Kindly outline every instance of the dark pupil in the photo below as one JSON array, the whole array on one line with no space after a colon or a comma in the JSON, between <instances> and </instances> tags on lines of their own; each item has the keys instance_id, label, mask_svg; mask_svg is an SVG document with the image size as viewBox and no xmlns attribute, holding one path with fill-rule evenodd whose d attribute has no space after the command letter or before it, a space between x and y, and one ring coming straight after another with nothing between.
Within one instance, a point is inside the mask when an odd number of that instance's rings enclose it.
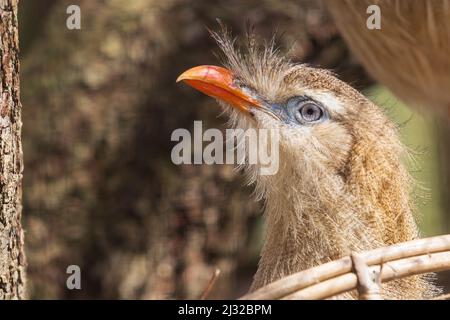
<instances>
[{"instance_id":1,"label":"dark pupil","mask_svg":"<svg viewBox=\"0 0 450 320\"><path fill-rule=\"evenodd\" d=\"M322 112L320 108L312 104L308 104L308 105L303 106L300 111L303 119L307 121L316 121L320 119L322 115Z\"/></svg>"}]
</instances>

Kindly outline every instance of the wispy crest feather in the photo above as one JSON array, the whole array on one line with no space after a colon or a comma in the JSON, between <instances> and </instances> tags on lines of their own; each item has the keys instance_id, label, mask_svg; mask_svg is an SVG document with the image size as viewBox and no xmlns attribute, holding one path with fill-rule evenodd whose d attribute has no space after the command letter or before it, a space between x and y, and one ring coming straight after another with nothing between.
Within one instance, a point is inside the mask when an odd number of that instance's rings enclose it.
<instances>
[{"instance_id":1,"label":"wispy crest feather","mask_svg":"<svg viewBox=\"0 0 450 320\"><path fill-rule=\"evenodd\" d=\"M253 31L249 26L244 39L245 43L240 44L237 38L232 37L231 33L225 26L221 25L221 32L210 31L211 36L215 39L221 51L218 56L224 66L233 71L238 79L245 79L247 85L258 91L265 92L269 97L275 94L274 89L276 90L280 85L284 75L288 73L295 64L290 60L281 54L279 49L276 45L276 33L272 36L270 41L266 41L259 39Z\"/></svg>"}]
</instances>

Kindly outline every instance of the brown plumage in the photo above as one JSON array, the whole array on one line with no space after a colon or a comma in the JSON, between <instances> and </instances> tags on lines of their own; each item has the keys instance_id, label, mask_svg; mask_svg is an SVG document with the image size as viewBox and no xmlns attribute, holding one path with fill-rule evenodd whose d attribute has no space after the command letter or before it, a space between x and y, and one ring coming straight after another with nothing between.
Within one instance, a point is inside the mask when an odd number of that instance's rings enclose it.
<instances>
[{"instance_id":1,"label":"brown plumage","mask_svg":"<svg viewBox=\"0 0 450 320\"><path fill-rule=\"evenodd\" d=\"M225 65L231 72L231 82L221 87L248 98L244 108L250 113L240 111L226 100L220 102L231 118L231 127L246 129L251 128L278 129L280 134L279 169L275 175L259 175L259 165L246 165L245 169L250 181L256 185L256 197L264 199L267 232L258 268L251 290L256 289L282 277L347 255L352 251L360 251L418 238L418 230L414 220L410 196L412 181L400 158L408 154L398 138L395 126L380 109L358 92L327 71L293 63L278 53L272 44L261 47L251 36L246 47L238 49L228 37L215 35L225 57ZM417 276L383 284L384 298L421 298L434 292L433 286L421 277ZM198 84L211 84L209 77L210 67L197 67L186 72L179 78L196 88L219 99L222 96L212 94ZM313 109L314 121L306 121L308 116L302 113L305 106ZM294 118L287 118L288 109L293 112ZM282 108L279 114L274 112L275 105ZM351 294L342 298L355 297Z\"/></svg>"},{"instance_id":2,"label":"brown plumage","mask_svg":"<svg viewBox=\"0 0 450 320\"><path fill-rule=\"evenodd\" d=\"M352 51L374 78L385 85L403 100L414 106L431 108L440 115L450 117L450 89L450 0L416 0L412 1L396 0L346 0L342 1L328 0L324 3L332 15L338 27ZM366 21L369 16L366 12L367 7L374 4L379 5L381 13L381 30L369 30L366 26Z\"/></svg>"}]
</instances>

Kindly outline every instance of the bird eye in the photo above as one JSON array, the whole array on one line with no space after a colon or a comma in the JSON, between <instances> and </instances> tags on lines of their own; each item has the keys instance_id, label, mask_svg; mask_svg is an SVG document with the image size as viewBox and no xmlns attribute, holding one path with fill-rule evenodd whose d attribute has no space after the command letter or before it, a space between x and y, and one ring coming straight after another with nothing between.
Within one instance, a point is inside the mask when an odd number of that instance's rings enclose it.
<instances>
[{"instance_id":1,"label":"bird eye","mask_svg":"<svg viewBox=\"0 0 450 320\"><path fill-rule=\"evenodd\" d=\"M309 102L304 104L298 109L298 111L295 115L296 119L301 122L314 122L319 120L323 117L324 113L322 109L317 105L313 103Z\"/></svg>"}]
</instances>

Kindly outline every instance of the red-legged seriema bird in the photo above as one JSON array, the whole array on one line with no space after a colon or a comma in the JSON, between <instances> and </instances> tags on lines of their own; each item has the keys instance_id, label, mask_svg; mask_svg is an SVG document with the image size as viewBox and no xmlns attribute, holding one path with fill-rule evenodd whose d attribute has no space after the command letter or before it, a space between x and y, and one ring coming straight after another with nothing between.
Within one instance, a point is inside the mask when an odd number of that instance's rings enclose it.
<instances>
[{"instance_id":1,"label":"red-legged seriema bird","mask_svg":"<svg viewBox=\"0 0 450 320\"><path fill-rule=\"evenodd\" d=\"M280 54L273 45L259 45L252 36L247 46L240 48L226 35L214 35L225 56L225 67L201 66L187 70L177 79L217 99L230 117L232 128L276 129L279 133L279 169L275 175L260 175L259 165L246 165L245 171L256 186L256 195L265 200L266 235L257 272L250 290L254 290L290 274L348 255L353 251L366 250L414 239L419 237L410 196L412 181L400 158L408 153L398 138L396 127L379 108L357 91L334 76L328 71L294 63ZM384 299L424 298L437 290L421 275L384 283L382 291ZM352 293L340 297L351 298L356 296Z\"/></svg>"}]
</instances>

